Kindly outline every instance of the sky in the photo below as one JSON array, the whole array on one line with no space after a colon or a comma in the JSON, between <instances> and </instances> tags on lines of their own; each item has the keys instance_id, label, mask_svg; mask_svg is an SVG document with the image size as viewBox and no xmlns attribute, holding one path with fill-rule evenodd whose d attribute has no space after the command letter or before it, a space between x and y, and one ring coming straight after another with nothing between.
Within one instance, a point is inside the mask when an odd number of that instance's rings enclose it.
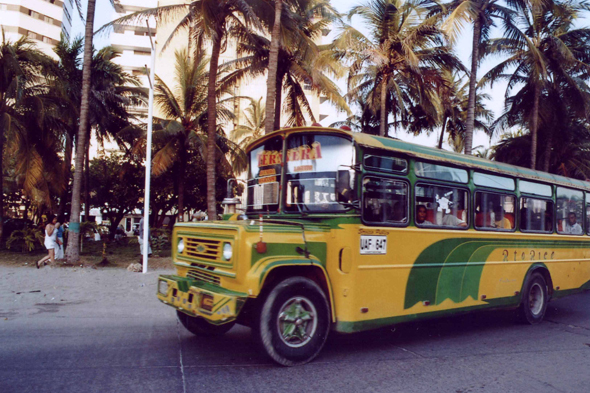
<instances>
[{"instance_id":1,"label":"sky","mask_svg":"<svg viewBox=\"0 0 590 393\"><path fill-rule=\"evenodd\" d=\"M470 67L470 57L472 45L472 29L467 25L460 35L456 47L456 53L466 67ZM496 118L502 114L506 84L500 83L488 88L483 90L492 97L485 105L494 112ZM440 133L435 131L429 135L423 134L415 136L405 133L402 129L396 132L391 131L389 135L406 141L428 146L436 146ZM111 21L115 14L109 0L97 0L95 20L95 31L105 24ZM332 5L341 13L346 13L354 6L365 2L360 0L333 0ZM491 142L489 137L482 132L476 132L474 136L473 147L482 146L486 148L498 140L497 134ZM490 58L483 62L478 72L478 78L498 63L498 59ZM83 26L76 11L76 16L73 21L72 36L83 35ZM325 121L326 125L335 121L346 119L346 114L333 110ZM108 35L102 34L95 37L94 46L100 48L109 44ZM353 21L354 26L365 34L367 33L360 24ZM339 81L342 92L345 93L345 81ZM85 13L86 7L86 1L82 0L82 6ZM330 36L337 34L335 28Z\"/></svg>"}]
</instances>

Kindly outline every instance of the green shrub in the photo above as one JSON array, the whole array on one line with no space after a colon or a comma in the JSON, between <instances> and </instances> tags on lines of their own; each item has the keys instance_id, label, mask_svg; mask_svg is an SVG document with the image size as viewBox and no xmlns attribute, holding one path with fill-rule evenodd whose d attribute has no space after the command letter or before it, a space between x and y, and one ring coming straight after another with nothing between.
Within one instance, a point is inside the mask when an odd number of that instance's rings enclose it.
<instances>
[{"instance_id":1,"label":"green shrub","mask_svg":"<svg viewBox=\"0 0 590 393\"><path fill-rule=\"evenodd\" d=\"M44 242L44 236L43 232L39 229L35 228L26 228L22 230L16 230L12 232L6 243L7 248L9 249L13 246L21 245L20 246L23 253L26 251L29 252L35 250L37 244L43 246Z\"/></svg>"}]
</instances>

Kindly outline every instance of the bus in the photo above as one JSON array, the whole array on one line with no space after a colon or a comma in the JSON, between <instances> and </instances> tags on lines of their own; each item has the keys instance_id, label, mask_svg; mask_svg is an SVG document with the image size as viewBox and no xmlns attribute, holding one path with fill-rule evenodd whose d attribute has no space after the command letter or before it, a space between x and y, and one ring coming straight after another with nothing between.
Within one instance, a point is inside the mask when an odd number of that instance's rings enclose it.
<instances>
[{"instance_id":1,"label":"bus","mask_svg":"<svg viewBox=\"0 0 590 393\"><path fill-rule=\"evenodd\" d=\"M291 366L309 362L319 354L330 331L351 333L417 320L492 308L515 308L525 324L541 323L549 300L590 289L590 183L474 157L421 146L394 139L323 127L299 127L279 130L259 138L247 147L249 164L244 212L218 221L176 224L173 231L173 260L177 274L159 276L157 296L164 303L175 308L181 324L196 335L222 335L236 323L251 327L254 337L268 355L280 365Z\"/></svg>"}]
</instances>

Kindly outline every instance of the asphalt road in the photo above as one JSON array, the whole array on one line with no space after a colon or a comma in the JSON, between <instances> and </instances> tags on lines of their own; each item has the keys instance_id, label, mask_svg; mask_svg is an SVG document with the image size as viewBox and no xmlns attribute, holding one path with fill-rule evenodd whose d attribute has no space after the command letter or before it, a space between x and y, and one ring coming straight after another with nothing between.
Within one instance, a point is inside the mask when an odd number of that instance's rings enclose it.
<instances>
[{"instance_id":1,"label":"asphalt road","mask_svg":"<svg viewBox=\"0 0 590 393\"><path fill-rule=\"evenodd\" d=\"M502 311L487 312L406 325L354 335L331 335L322 353L312 364L293 368L278 367L264 356L252 343L249 329L237 326L221 338L201 338L193 336L177 323L173 309L158 302L155 297L156 273L141 274L118 270L93 271L85 269L56 269L37 272L24 268L15 269L1 268L0 276L0 392L367 392L590 392L590 292L550 302L545 322L537 326L515 325L512 312Z\"/></svg>"}]
</instances>

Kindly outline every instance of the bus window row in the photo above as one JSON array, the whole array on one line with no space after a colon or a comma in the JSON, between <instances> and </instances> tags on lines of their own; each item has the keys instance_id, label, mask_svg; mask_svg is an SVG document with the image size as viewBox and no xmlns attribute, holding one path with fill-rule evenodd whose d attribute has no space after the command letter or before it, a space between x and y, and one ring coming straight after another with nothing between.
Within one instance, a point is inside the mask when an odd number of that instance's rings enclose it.
<instances>
[{"instance_id":1,"label":"bus window row","mask_svg":"<svg viewBox=\"0 0 590 393\"><path fill-rule=\"evenodd\" d=\"M517 201L516 195L482 191L476 191L471 215L470 208L470 192L463 188L443 185L423 184L419 183L415 186L414 205L414 222L417 227L433 227L459 229L468 227L472 218L475 229L507 232L514 231L518 225L520 230L527 232L554 233L580 235L584 233L583 227L584 215L590 220L590 200L588 206L588 215L584 213L584 192L557 187L555 203L550 197L539 197L523 196ZM363 219L367 224L403 226L409 224L409 210L410 204L409 185L408 181L368 176L363 179ZM590 231L590 222L586 226Z\"/></svg>"}]
</instances>

